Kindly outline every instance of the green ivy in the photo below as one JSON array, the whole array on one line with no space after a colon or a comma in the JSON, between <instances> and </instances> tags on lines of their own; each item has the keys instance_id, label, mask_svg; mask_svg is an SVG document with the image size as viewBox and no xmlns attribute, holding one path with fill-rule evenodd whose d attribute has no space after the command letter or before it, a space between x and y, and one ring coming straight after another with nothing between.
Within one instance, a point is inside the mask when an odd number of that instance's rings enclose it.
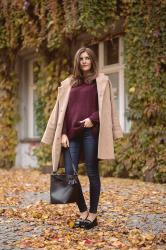
<instances>
[{"instance_id":1,"label":"green ivy","mask_svg":"<svg viewBox=\"0 0 166 250\"><path fill-rule=\"evenodd\" d=\"M0 125L0 167L3 168L9 168L14 165L13 164L16 155L15 150L17 143L17 135L15 127L19 120L19 116L17 112L18 103L17 100L18 100L17 89L18 84L16 76L14 73L13 62L11 61L15 59L16 58L6 55L5 51L1 56L0 61L0 91L1 101L0 110L1 114ZM11 71L11 72L10 75L7 73Z\"/></svg>"},{"instance_id":2,"label":"green ivy","mask_svg":"<svg viewBox=\"0 0 166 250\"><path fill-rule=\"evenodd\" d=\"M126 20L126 34L124 43L125 45L125 81L128 86L129 98L128 119L132 121L132 125L131 132L122 145L118 145L116 149L117 155L116 169L122 166L126 169L128 169L128 176L134 178L141 178L148 181L165 182L166 180L166 172L165 168L166 164L166 148L164 142L166 143L166 132L165 128L166 120L166 93L165 82L166 76L165 65L166 61L164 55L164 48L166 44L165 17L166 5L161 1L145 1L144 4L137 1L135 1L130 6L130 10Z\"/></svg>"}]
</instances>

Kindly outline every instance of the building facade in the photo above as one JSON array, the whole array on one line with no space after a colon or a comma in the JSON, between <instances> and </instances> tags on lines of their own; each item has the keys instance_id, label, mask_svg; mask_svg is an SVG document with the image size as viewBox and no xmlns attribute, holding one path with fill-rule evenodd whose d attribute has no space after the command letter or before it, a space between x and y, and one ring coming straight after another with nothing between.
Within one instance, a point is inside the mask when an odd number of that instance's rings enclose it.
<instances>
[{"instance_id":1,"label":"building facade","mask_svg":"<svg viewBox=\"0 0 166 250\"><path fill-rule=\"evenodd\" d=\"M17 126L17 130L19 142L17 146L16 153L16 160L15 165L21 167L37 167L37 160L33 153L33 149L39 146L40 141L40 137L38 134L36 122L34 108L35 110L35 101L37 97L35 90L35 81L33 73L34 61L34 54L33 50L27 49L20 52L17 62L17 73L18 71L20 85L19 86L19 105L20 121ZM99 65L99 70L109 76L110 81L111 80L113 88L115 101L117 112L119 116L120 123L124 133L128 133L130 129L131 124L127 119L126 112L128 105L127 87L125 84L124 70L125 66L124 61L124 35L117 35L112 39L104 41L88 46L93 49L97 57ZM75 47L74 48L73 55L79 47L86 45L86 37L80 37Z\"/></svg>"}]
</instances>

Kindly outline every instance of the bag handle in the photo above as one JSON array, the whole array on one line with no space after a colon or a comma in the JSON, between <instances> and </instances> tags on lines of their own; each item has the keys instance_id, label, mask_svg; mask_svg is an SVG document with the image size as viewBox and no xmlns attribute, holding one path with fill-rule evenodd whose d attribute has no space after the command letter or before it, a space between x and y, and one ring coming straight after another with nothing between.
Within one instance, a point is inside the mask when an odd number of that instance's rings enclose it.
<instances>
[{"instance_id":1,"label":"bag handle","mask_svg":"<svg viewBox=\"0 0 166 250\"><path fill-rule=\"evenodd\" d=\"M68 149L70 157L72 163L72 167L74 171L74 174L78 175L78 174L75 167L74 163L73 163L70 151L69 146Z\"/></svg>"},{"instance_id":2,"label":"bag handle","mask_svg":"<svg viewBox=\"0 0 166 250\"><path fill-rule=\"evenodd\" d=\"M75 175L79 175L78 174L75 167L74 163L73 163L70 151L69 146L67 149L69 152L70 158L72 163L72 167ZM58 170L58 169L55 171L53 171L53 174L57 172Z\"/></svg>"}]
</instances>

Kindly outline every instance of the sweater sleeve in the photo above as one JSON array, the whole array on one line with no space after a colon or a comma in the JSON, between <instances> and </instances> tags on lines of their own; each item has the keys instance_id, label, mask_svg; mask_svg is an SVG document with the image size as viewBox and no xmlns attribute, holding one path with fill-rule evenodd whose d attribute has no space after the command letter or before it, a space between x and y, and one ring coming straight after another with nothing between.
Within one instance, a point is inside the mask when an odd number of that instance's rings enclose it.
<instances>
[{"instance_id":1,"label":"sweater sleeve","mask_svg":"<svg viewBox=\"0 0 166 250\"><path fill-rule=\"evenodd\" d=\"M95 111L97 112L93 112L89 117L93 124L95 125L99 123L99 111Z\"/></svg>"}]
</instances>

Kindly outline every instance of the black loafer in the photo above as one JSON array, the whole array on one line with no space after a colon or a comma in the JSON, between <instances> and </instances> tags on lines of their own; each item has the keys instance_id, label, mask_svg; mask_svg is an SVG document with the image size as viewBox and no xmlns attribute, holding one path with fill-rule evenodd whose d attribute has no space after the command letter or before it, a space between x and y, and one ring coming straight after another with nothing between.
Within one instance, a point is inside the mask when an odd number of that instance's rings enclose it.
<instances>
[{"instance_id":1,"label":"black loafer","mask_svg":"<svg viewBox=\"0 0 166 250\"><path fill-rule=\"evenodd\" d=\"M84 221L84 219L80 218L76 220L74 226L74 228L78 228L83 226L82 225Z\"/></svg>"},{"instance_id":2,"label":"black loafer","mask_svg":"<svg viewBox=\"0 0 166 250\"><path fill-rule=\"evenodd\" d=\"M88 219L84 219L86 220L82 221L81 226L81 228L88 229L90 229L98 225L97 218L97 217L92 221Z\"/></svg>"}]
</instances>

